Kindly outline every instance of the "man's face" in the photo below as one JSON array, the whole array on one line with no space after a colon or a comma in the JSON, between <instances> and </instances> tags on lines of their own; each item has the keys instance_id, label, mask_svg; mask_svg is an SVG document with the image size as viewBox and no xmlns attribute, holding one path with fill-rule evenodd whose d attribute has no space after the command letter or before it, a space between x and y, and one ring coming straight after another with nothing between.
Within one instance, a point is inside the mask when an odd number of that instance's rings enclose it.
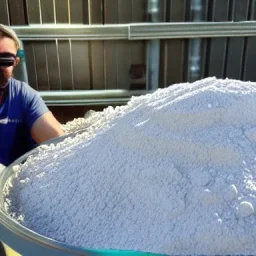
<instances>
[{"instance_id":1,"label":"man's face","mask_svg":"<svg viewBox=\"0 0 256 256\"><path fill-rule=\"evenodd\" d=\"M17 50L15 42L10 38L4 37L0 37L0 53L8 53L12 54L16 56L17 52ZM12 76L13 70L15 63L13 66L7 67L0 66L0 87L2 87L6 85L8 81L8 79Z\"/></svg>"}]
</instances>

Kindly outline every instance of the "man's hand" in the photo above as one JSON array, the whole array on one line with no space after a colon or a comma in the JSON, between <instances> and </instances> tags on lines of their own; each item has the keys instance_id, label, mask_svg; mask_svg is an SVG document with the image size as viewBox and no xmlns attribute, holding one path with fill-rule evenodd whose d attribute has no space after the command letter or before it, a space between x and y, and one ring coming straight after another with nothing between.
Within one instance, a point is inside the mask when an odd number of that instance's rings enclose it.
<instances>
[{"instance_id":1,"label":"man's hand","mask_svg":"<svg viewBox=\"0 0 256 256\"><path fill-rule=\"evenodd\" d=\"M44 114L36 120L31 129L31 135L34 141L39 144L53 138L58 137L64 134L64 132L61 126L61 125L55 118L51 112L48 112Z\"/></svg>"}]
</instances>

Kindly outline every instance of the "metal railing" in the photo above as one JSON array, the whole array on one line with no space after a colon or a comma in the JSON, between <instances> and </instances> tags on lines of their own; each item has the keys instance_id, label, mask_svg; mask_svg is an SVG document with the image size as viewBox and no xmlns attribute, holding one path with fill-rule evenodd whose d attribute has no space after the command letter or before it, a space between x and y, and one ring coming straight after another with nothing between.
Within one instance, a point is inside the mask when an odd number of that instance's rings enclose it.
<instances>
[{"instance_id":1,"label":"metal railing","mask_svg":"<svg viewBox=\"0 0 256 256\"><path fill-rule=\"evenodd\" d=\"M81 105L86 106L101 105L105 106L110 104L115 105L125 104L133 96L138 96L146 94L152 91L138 90L131 91L129 90L77 90L75 91L40 91L40 95L48 106L59 106L57 105L66 106Z\"/></svg>"},{"instance_id":2,"label":"metal railing","mask_svg":"<svg viewBox=\"0 0 256 256\"><path fill-rule=\"evenodd\" d=\"M72 39L73 40L147 40L193 38L240 37L245 37L256 36L256 21L244 21L242 22L193 22L171 23L137 23L127 24L105 25L58 25L54 24L46 25L14 26L13 28L16 32L19 38L23 41L41 41L57 39L62 40ZM96 105L123 104L127 102L133 95L137 96L150 91L136 91L104 90L98 91L92 90L90 91L61 91L39 92L47 105Z\"/></svg>"},{"instance_id":3,"label":"metal railing","mask_svg":"<svg viewBox=\"0 0 256 256\"><path fill-rule=\"evenodd\" d=\"M166 39L191 38L205 38L228 37L239 37L256 36L256 21L245 21L243 22L195 22L169 23L165 22L163 23L137 23L127 24L105 25L58 25L54 24L50 25L42 25L16 26L12 27L22 41L28 40L30 41L37 40L37 41L58 39L63 40L71 39L74 40L143 40Z\"/></svg>"}]
</instances>

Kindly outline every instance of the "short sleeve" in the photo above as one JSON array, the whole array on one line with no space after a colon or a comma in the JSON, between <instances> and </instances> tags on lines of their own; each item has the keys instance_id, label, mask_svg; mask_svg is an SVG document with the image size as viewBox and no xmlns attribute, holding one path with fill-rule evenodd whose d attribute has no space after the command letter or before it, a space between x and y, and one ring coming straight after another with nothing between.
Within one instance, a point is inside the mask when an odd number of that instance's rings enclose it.
<instances>
[{"instance_id":1,"label":"short sleeve","mask_svg":"<svg viewBox=\"0 0 256 256\"><path fill-rule=\"evenodd\" d=\"M24 110L25 120L29 128L30 129L31 129L33 125L38 118L44 114L49 111L49 110L41 97L40 97L39 93L28 85L24 83L22 83L22 90L24 102Z\"/></svg>"}]
</instances>

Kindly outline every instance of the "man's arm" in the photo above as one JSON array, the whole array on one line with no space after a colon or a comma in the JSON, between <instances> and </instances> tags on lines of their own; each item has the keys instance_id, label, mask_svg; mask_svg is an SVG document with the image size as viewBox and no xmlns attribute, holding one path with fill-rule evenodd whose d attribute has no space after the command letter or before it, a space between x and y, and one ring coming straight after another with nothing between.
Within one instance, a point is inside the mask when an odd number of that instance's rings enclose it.
<instances>
[{"instance_id":1,"label":"man's arm","mask_svg":"<svg viewBox=\"0 0 256 256\"><path fill-rule=\"evenodd\" d=\"M58 137L64 134L64 132L60 124L49 110L42 98L40 97L39 93L29 86L28 84L22 83L23 103L25 120L28 128L30 132L32 139L38 144L39 144L53 138Z\"/></svg>"},{"instance_id":2,"label":"man's arm","mask_svg":"<svg viewBox=\"0 0 256 256\"><path fill-rule=\"evenodd\" d=\"M52 113L49 111L39 117L34 123L31 129L31 135L34 141L39 144L50 139L60 136L64 134L64 132L60 124L55 118Z\"/></svg>"}]
</instances>

